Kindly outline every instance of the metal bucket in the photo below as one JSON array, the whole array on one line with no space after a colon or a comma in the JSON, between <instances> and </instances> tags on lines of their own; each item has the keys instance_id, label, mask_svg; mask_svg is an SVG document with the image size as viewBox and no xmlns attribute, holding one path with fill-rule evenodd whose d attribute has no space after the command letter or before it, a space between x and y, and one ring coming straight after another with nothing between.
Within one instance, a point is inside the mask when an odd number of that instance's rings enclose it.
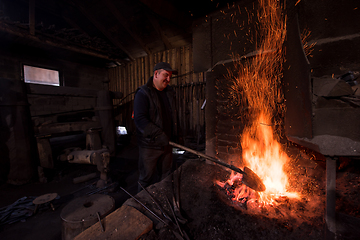
<instances>
[{"instance_id":1,"label":"metal bucket","mask_svg":"<svg viewBox=\"0 0 360 240\"><path fill-rule=\"evenodd\" d=\"M73 200L62 209L60 216L62 220L62 240L71 240L86 229L98 222L97 213L99 213L100 217L103 218L114 210L115 206L115 202L113 198L107 195L99 194L95 194L93 195L80 197Z\"/></svg>"}]
</instances>

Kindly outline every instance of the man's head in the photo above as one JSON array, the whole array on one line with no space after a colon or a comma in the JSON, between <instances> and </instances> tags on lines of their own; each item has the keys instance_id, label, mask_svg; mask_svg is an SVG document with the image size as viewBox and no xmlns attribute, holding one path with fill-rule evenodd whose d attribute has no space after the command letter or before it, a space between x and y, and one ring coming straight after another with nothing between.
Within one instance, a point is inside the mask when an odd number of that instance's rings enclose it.
<instances>
[{"instance_id":1,"label":"man's head","mask_svg":"<svg viewBox=\"0 0 360 240\"><path fill-rule=\"evenodd\" d=\"M157 90L161 91L165 89L170 82L170 79L173 73L176 74L176 70L172 69L169 63L164 62L160 62L155 65L154 70L153 80L154 86Z\"/></svg>"}]
</instances>

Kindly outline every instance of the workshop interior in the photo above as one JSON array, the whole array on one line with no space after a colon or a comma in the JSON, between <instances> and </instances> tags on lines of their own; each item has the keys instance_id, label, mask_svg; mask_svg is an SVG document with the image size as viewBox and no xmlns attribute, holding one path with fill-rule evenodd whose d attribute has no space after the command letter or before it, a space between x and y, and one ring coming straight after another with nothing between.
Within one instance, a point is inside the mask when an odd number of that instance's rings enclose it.
<instances>
[{"instance_id":1,"label":"workshop interior","mask_svg":"<svg viewBox=\"0 0 360 240\"><path fill-rule=\"evenodd\" d=\"M358 239L360 235L360 81L360 3L355 0L340 1L280 0L151 0L0 0L0 239L37 239L58 240L106 239L179 240L222 239ZM154 66L161 62L169 63L176 73L171 76L169 84L176 94L175 102L181 139L168 141L172 149L173 161L170 175L146 187L139 183L139 147L134 119L134 99L139 87L143 86L154 73Z\"/></svg>"}]
</instances>

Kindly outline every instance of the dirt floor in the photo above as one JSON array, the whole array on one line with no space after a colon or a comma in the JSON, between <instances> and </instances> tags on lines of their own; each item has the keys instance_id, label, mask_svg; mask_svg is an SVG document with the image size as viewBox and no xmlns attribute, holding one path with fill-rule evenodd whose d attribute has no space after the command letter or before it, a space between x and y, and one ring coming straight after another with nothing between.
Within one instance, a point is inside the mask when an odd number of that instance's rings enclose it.
<instances>
[{"instance_id":1,"label":"dirt floor","mask_svg":"<svg viewBox=\"0 0 360 240\"><path fill-rule=\"evenodd\" d=\"M229 172L223 168L198 159L194 160L194 155L176 156L177 171L164 180L149 187L148 191L159 201L169 216L172 216L169 205L173 205L173 198L175 179L179 179L179 200L182 217L186 219L186 224L178 223L182 230L191 239L276 239L324 239L325 175L325 162L322 157L290 145L287 153L293 159L287 171L292 172L290 182L292 187L303 194L303 198L299 200L286 199L275 208L262 209L262 211L254 212L240 204L231 200L224 189L217 185L215 181L225 181L229 176ZM0 208L1 212L0 239L61 239L61 228L62 222L60 215L63 208L72 200L78 197L93 193L97 190L95 186L96 178L82 183L74 184L72 179L90 173L97 172L96 166L86 165L64 164L48 174L48 183L33 182L22 186L16 186L5 184L0 186ZM145 191L137 193L137 147L133 141L125 146L121 146L116 157L111 161L111 187L99 192L114 197L116 209L123 204L134 206L154 221L154 229L140 238L145 240L158 239L176 239L173 230L178 231L176 226L168 227L158 221L146 210L121 190L121 186L142 201L152 210L160 214L153 202ZM360 216L360 160L341 158L338 163L337 182L337 199L336 203L338 223L338 239L358 239L360 226L359 220ZM56 210L52 211L49 204L42 205L34 215L32 201L35 197L55 191L59 196L52 202ZM21 202L16 206L22 206L12 213L20 218L11 217L5 218L4 214L17 200Z\"/></svg>"}]
</instances>

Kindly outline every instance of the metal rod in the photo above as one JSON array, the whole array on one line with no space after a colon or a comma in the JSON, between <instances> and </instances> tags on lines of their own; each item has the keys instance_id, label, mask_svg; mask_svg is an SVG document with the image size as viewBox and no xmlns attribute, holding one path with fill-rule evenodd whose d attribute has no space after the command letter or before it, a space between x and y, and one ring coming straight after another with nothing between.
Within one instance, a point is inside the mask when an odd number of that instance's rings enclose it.
<instances>
[{"instance_id":1,"label":"metal rod","mask_svg":"<svg viewBox=\"0 0 360 240\"><path fill-rule=\"evenodd\" d=\"M171 221L172 222L173 222L171 218L168 216L160 205L152 196L147 189L142 186L140 182L137 183L141 186L141 187L149 196L152 200L157 206L162 213L164 217Z\"/></svg>"},{"instance_id":2,"label":"metal rod","mask_svg":"<svg viewBox=\"0 0 360 240\"><path fill-rule=\"evenodd\" d=\"M97 217L101 227L103 233L105 230L103 224L102 224L99 212L97 212Z\"/></svg>"},{"instance_id":3,"label":"metal rod","mask_svg":"<svg viewBox=\"0 0 360 240\"><path fill-rule=\"evenodd\" d=\"M240 173L246 175L246 173L240 169L232 165L226 163L214 157L209 156L200 152L194 150L178 144L170 141L169 144L169 145L180 148L187 151L197 155L205 158L216 163L226 167L230 169Z\"/></svg>"},{"instance_id":4,"label":"metal rod","mask_svg":"<svg viewBox=\"0 0 360 240\"><path fill-rule=\"evenodd\" d=\"M121 189L136 201L140 204L153 215L160 221L166 225L167 226L169 226L169 224L168 224L156 214L153 212L141 202L128 192L124 189L121 186L120 189Z\"/></svg>"},{"instance_id":5,"label":"metal rod","mask_svg":"<svg viewBox=\"0 0 360 240\"><path fill-rule=\"evenodd\" d=\"M173 209L172 208L172 207L168 198L166 196L166 200L170 208L174 218L179 231L182 237L183 235L184 237L184 235L181 229L176 216Z\"/></svg>"}]
</instances>

